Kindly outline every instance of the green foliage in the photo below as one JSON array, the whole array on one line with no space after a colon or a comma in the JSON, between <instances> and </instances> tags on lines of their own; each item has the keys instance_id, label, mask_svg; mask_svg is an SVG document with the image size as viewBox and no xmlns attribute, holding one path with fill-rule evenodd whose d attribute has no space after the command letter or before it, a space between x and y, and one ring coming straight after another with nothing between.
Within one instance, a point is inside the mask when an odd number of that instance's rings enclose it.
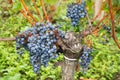
<instances>
[{"instance_id":1,"label":"green foliage","mask_svg":"<svg viewBox=\"0 0 120 80\"><path fill-rule=\"evenodd\" d=\"M45 3L53 5L56 4L57 0L44 0L45 2Z\"/></svg>"},{"instance_id":2,"label":"green foliage","mask_svg":"<svg viewBox=\"0 0 120 80\"><path fill-rule=\"evenodd\" d=\"M120 66L119 68L120 64L120 51L116 45L115 47L115 44L111 38L110 37L109 42L103 45L100 41L102 41L101 37L106 35L102 34L105 32L102 32L100 37L96 37L98 38L96 39L93 37L91 38L94 43L93 45L94 49L94 51L91 55L93 56L93 58L89 67L90 69L88 70L86 75L83 75L86 77L95 79L100 80L113 80L114 74L118 72L120 72Z\"/></svg>"},{"instance_id":3,"label":"green foliage","mask_svg":"<svg viewBox=\"0 0 120 80\"><path fill-rule=\"evenodd\" d=\"M114 6L120 6L120 0L114 0L113 3Z\"/></svg>"},{"instance_id":4,"label":"green foliage","mask_svg":"<svg viewBox=\"0 0 120 80\"><path fill-rule=\"evenodd\" d=\"M49 66L45 68L45 67L42 66L41 69L41 76L38 76L33 72L32 67L29 61L29 57L28 52L24 52L26 53L21 57L15 52L15 41L11 42L0 42L0 80L35 80L40 77L40 80L44 80L47 78L49 78L55 80L61 80L61 67L54 68L53 63L63 59L63 58L62 54L57 60L51 60L52 63L49 63ZM120 72L120 51L117 47L110 35L111 34L106 35L108 34L103 30L102 30L99 37L96 37L92 35L87 37L90 38L92 40L93 44L93 48L94 50L92 54L93 58L89 67L89 70L85 73L87 74L82 74L81 72L77 72L75 75L75 79L77 80L79 77L90 78L100 80L113 80L115 73ZM15 0L15 1L14 5L10 8L5 8L6 10L4 10L3 6L1 7L0 8L0 12L2 12L0 16L0 37L12 37L17 35L17 33L29 27L31 27L30 25L25 18L22 17L21 13L19 13L19 11L22 7L19 1L20 0ZM79 28L76 29L70 26L70 20L66 18L66 11L67 7L66 5L72 1L65 1L64 3L60 4L56 11L55 10L55 14L53 18L55 19L57 23L59 23L64 27L60 28L65 31L70 30L74 30L72 31L79 32L77 31L82 30L85 28L87 24L87 21L88 20L84 19L80 22L80 24ZM92 10L92 3L88 0L87 4L90 11L89 13L91 18L93 13ZM54 4L58 1L56 0L44 0L49 4ZM109 42L105 44L102 43L105 41L104 38L101 38L105 35L109 38ZM34 8L29 6L29 9L33 11L34 11ZM120 24L117 24L117 29L119 33L119 28ZM8 11L7 12L8 15L5 15L4 11ZM29 0L28 1L27 5L31 4ZM119 35L118 33L117 36L119 39L120 41ZM34 12L33 14L36 16L36 15ZM38 8L41 9L41 7Z\"/></svg>"}]
</instances>

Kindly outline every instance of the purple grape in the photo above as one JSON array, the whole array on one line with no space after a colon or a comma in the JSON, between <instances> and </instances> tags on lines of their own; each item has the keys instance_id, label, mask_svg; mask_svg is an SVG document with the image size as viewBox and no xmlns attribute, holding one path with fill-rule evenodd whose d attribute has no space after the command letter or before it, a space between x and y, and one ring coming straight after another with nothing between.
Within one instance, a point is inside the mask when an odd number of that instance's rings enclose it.
<instances>
[{"instance_id":1,"label":"purple grape","mask_svg":"<svg viewBox=\"0 0 120 80\"><path fill-rule=\"evenodd\" d=\"M67 11L66 16L71 19L71 25L73 26L77 26L80 19L85 17L87 12L85 8L85 2L80 3L82 4L78 3L78 4L73 3L68 5L68 7Z\"/></svg>"},{"instance_id":2,"label":"purple grape","mask_svg":"<svg viewBox=\"0 0 120 80\"><path fill-rule=\"evenodd\" d=\"M92 49L88 47L84 46L83 48L82 55L80 57L80 61L81 59L80 64L82 68L82 72L85 73L87 70L90 62L92 58L90 55L90 54L92 51Z\"/></svg>"},{"instance_id":3,"label":"purple grape","mask_svg":"<svg viewBox=\"0 0 120 80\"><path fill-rule=\"evenodd\" d=\"M19 52L19 54L24 54L22 53L24 52L19 50L23 50L24 47L28 52L29 50L30 57L30 61L33 67L34 72L38 74L40 69L40 65L42 65L47 66L49 61L51 60L49 59L56 59L58 56L57 51L58 53L57 48L57 47L55 43L56 43L58 38L56 35L55 37L54 30L58 30L59 34L60 37L63 38L64 38L65 33L59 30L58 29L56 26L52 25L52 23L48 22L45 24L37 22L35 26L29 29L24 31L19 34L21 36L17 36L16 39L16 48L17 52Z\"/></svg>"}]
</instances>

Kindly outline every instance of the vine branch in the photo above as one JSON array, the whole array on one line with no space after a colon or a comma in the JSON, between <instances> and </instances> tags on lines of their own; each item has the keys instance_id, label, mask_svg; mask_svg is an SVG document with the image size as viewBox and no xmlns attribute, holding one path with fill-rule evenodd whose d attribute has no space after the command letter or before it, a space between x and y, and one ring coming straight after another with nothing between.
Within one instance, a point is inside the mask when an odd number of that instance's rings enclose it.
<instances>
[{"instance_id":1,"label":"vine branch","mask_svg":"<svg viewBox=\"0 0 120 80\"><path fill-rule=\"evenodd\" d=\"M88 14L86 15L89 25L89 27L92 28L93 27L92 22L90 19Z\"/></svg>"},{"instance_id":2,"label":"vine branch","mask_svg":"<svg viewBox=\"0 0 120 80\"><path fill-rule=\"evenodd\" d=\"M114 16L112 12L112 1L110 0L108 0L109 9L110 17L111 15L112 28L112 37L115 42L117 45L120 50L120 43L119 45L118 41L116 37L115 28Z\"/></svg>"},{"instance_id":3,"label":"vine branch","mask_svg":"<svg viewBox=\"0 0 120 80\"><path fill-rule=\"evenodd\" d=\"M0 41L15 41L15 37L11 38L0 38Z\"/></svg>"},{"instance_id":4,"label":"vine branch","mask_svg":"<svg viewBox=\"0 0 120 80\"><path fill-rule=\"evenodd\" d=\"M105 1L100 8L96 15L96 16L93 17L95 18L91 19L94 21L98 18L101 13L101 12L103 9L107 1L108 0L105 0Z\"/></svg>"},{"instance_id":5,"label":"vine branch","mask_svg":"<svg viewBox=\"0 0 120 80\"><path fill-rule=\"evenodd\" d=\"M43 20L41 15L36 4L35 0L32 0L33 3L37 13L39 18L41 19L41 22Z\"/></svg>"},{"instance_id":6,"label":"vine branch","mask_svg":"<svg viewBox=\"0 0 120 80\"><path fill-rule=\"evenodd\" d=\"M89 21L89 26L92 26L87 29L83 31L81 31L80 36L80 37L84 37L88 35L93 34L93 33L98 31L102 28L100 27L99 26L106 17L108 17L109 14L106 14L98 23L95 28L94 26L93 28L91 21L89 17L89 15L87 15L88 23ZM85 35L84 36L84 34L85 34Z\"/></svg>"},{"instance_id":7,"label":"vine branch","mask_svg":"<svg viewBox=\"0 0 120 80\"><path fill-rule=\"evenodd\" d=\"M36 20L35 17L29 12L28 8L25 3L24 0L21 0L21 2L25 10L24 9L24 13L26 11L25 15L26 13L26 15L31 17L35 22L38 22L37 18Z\"/></svg>"},{"instance_id":8,"label":"vine branch","mask_svg":"<svg viewBox=\"0 0 120 80\"><path fill-rule=\"evenodd\" d=\"M32 20L31 20L29 16L28 17L26 13L25 15L25 12L22 8L21 12L23 15L29 22L33 27L34 24Z\"/></svg>"},{"instance_id":9,"label":"vine branch","mask_svg":"<svg viewBox=\"0 0 120 80\"><path fill-rule=\"evenodd\" d=\"M46 11L43 0L40 0L40 4L41 3L44 14L47 21L49 21L49 18Z\"/></svg>"}]
</instances>

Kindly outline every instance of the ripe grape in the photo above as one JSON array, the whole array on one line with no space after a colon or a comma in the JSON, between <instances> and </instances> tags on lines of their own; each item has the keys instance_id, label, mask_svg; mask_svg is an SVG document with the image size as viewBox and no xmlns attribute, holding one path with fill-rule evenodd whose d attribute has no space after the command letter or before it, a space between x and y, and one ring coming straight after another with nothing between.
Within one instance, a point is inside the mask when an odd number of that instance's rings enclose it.
<instances>
[{"instance_id":1,"label":"ripe grape","mask_svg":"<svg viewBox=\"0 0 120 80\"><path fill-rule=\"evenodd\" d=\"M77 26L80 19L85 17L87 12L85 8L85 2L80 3L82 4L78 3L73 3L68 5L68 7L67 11L66 16L71 19L71 25L73 26Z\"/></svg>"},{"instance_id":2,"label":"ripe grape","mask_svg":"<svg viewBox=\"0 0 120 80\"><path fill-rule=\"evenodd\" d=\"M109 33L111 33L111 28L106 26L107 25L102 25L103 29L107 31Z\"/></svg>"},{"instance_id":3,"label":"ripe grape","mask_svg":"<svg viewBox=\"0 0 120 80\"><path fill-rule=\"evenodd\" d=\"M49 59L56 59L58 55L57 52L58 52L57 49L56 43L58 39L58 37L64 38L65 33L59 30L58 30L59 26L55 26L51 23L50 22L46 22L46 24L42 23L38 23L40 22L36 23L36 25L34 25L34 27L28 29L20 33L19 34L16 38L16 49L18 52L18 53L22 55L24 53L22 52L21 54L21 49L23 50L24 47L28 52L29 50L30 57L30 61L33 67L34 72L38 74L40 69L40 65L42 65L47 66L49 61L51 60ZM59 31L57 32L60 34L56 36L54 32L54 31Z\"/></svg>"},{"instance_id":4,"label":"ripe grape","mask_svg":"<svg viewBox=\"0 0 120 80\"><path fill-rule=\"evenodd\" d=\"M85 73L88 69L89 64L92 58L90 55L90 54L92 51L92 49L88 47L84 46L83 48L82 55L80 57L80 61L81 59L80 64L82 68L82 72Z\"/></svg>"}]
</instances>

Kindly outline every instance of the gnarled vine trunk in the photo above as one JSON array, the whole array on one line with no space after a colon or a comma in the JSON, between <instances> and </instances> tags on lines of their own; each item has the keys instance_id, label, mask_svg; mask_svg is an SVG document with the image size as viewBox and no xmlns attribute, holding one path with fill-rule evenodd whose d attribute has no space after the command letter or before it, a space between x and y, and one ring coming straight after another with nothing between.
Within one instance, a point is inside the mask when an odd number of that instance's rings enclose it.
<instances>
[{"instance_id":1,"label":"gnarled vine trunk","mask_svg":"<svg viewBox=\"0 0 120 80\"><path fill-rule=\"evenodd\" d=\"M64 42L58 41L58 44L60 44L63 50L64 58L65 58L64 63L62 67L62 80L74 80L74 75L76 67L78 62L78 58L80 57L83 46L82 47L81 40L83 38L79 38L81 37L73 32L67 32L65 36L65 39L62 41Z\"/></svg>"}]
</instances>

